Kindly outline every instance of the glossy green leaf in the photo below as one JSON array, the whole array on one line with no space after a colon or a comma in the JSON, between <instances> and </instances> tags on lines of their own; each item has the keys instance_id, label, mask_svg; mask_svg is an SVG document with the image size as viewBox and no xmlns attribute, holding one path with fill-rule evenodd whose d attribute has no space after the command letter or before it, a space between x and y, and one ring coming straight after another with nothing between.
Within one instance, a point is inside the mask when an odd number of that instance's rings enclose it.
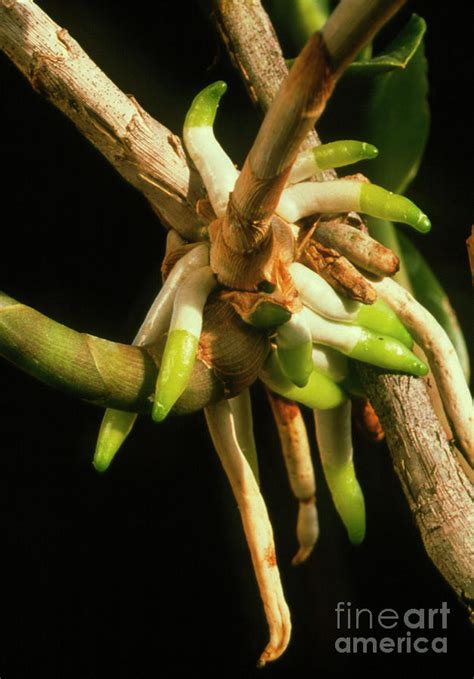
<instances>
[{"instance_id":1,"label":"glossy green leaf","mask_svg":"<svg viewBox=\"0 0 474 679\"><path fill-rule=\"evenodd\" d=\"M421 43L406 69L394 71L375 78L371 95L366 102L363 138L379 148L379 156L371 162L368 171L369 179L396 193L404 193L407 187L417 173L428 137L429 123L427 67L423 45Z\"/></svg>"},{"instance_id":2,"label":"glossy green leaf","mask_svg":"<svg viewBox=\"0 0 474 679\"><path fill-rule=\"evenodd\" d=\"M388 46L384 49L383 53L371 58L364 58L365 54L358 56L360 57L349 66L349 72L360 75L366 75L370 76L382 74L395 69L406 69L420 46L426 31L426 23L422 18L414 14L407 24Z\"/></svg>"},{"instance_id":3,"label":"glossy green leaf","mask_svg":"<svg viewBox=\"0 0 474 679\"><path fill-rule=\"evenodd\" d=\"M379 156L360 168L372 181L396 193L403 193L417 172L427 140L430 120L427 99L428 87L427 68L422 37L425 30L425 22L415 15L392 44L397 46L398 62L393 53L389 60L396 61L400 65L389 70L371 69L370 77L355 76L355 69L349 70L338 85L319 126L322 138L326 141L339 138L342 129L346 138L363 139L379 148Z\"/></svg>"}]
</instances>

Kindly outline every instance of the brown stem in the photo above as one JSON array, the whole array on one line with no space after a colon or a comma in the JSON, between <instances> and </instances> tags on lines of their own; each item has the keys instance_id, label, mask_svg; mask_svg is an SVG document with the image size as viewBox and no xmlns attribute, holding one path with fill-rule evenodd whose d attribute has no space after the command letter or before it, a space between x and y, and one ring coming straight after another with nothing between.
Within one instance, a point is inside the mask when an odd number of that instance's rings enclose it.
<instances>
[{"instance_id":1,"label":"brown stem","mask_svg":"<svg viewBox=\"0 0 474 679\"><path fill-rule=\"evenodd\" d=\"M170 225L187 239L196 240L202 227L194 208L197 200L205 195L198 173L189 168L179 138L144 111L135 99L122 93L94 63L65 29L60 27L30 0L0 0L0 47L28 79L33 88L66 114L85 136L109 161L124 178L145 195L164 224Z\"/></svg>"},{"instance_id":2,"label":"brown stem","mask_svg":"<svg viewBox=\"0 0 474 679\"><path fill-rule=\"evenodd\" d=\"M225 231L224 238L231 249L243 252L256 247L267 237L271 218L277 205L289 172L303 141L319 118L334 87L336 80L361 49L405 0L358 0L348 3L344 0L322 30L311 37L295 61L290 72L283 82L271 104L231 195L227 217L221 225ZM224 1L220 3L223 23L225 19L226 9L235 3ZM255 12L257 3L251 3Z\"/></svg>"},{"instance_id":3,"label":"brown stem","mask_svg":"<svg viewBox=\"0 0 474 679\"><path fill-rule=\"evenodd\" d=\"M322 32L335 71L338 78L360 50L368 44L384 24L405 4L406 0L342 0L337 6L324 26Z\"/></svg>"}]
</instances>

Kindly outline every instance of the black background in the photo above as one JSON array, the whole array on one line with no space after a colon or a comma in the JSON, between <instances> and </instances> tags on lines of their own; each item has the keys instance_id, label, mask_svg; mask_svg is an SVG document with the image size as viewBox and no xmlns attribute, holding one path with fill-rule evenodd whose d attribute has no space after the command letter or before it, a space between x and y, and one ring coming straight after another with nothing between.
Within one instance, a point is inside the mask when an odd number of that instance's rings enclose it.
<instances>
[{"instance_id":1,"label":"black background","mask_svg":"<svg viewBox=\"0 0 474 679\"><path fill-rule=\"evenodd\" d=\"M45 387L3 361L1 367L0 543L2 547L0 602L0 678L19 679L41 676L74 679L189 675L212 668L224 676L253 676L255 662L266 641L266 627L236 507L199 413L157 426L143 418L106 475L99 476L90 465L101 413L97 408ZM317 466L321 537L312 559L298 570L288 565L295 550L294 525L296 515L263 394L255 388L256 432L262 467L262 487L273 522L282 577L294 622L293 639L285 656L265 671L270 676L346 676L357 671L392 674L433 670L441 677L457 662L467 661L467 648L472 641L463 609L425 555L384 446L374 448L357 439L357 467L367 500L368 532L364 545L355 549L347 543ZM142 197L124 182L61 114L35 94L6 58L1 59L3 221L0 239L1 287L11 295L75 329L122 341L130 341L156 289L165 233ZM108 2L43 0L39 4L74 37L122 90L134 94L144 108L178 134L192 96L207 83L222 78L230 84L217 125L218 136L237 162L242 162L259 122L219 43L202 3L154 2L158 15L136 3L136 11ZM430 62L432 130L424 164L409 193L432 217L433 231L421 244L462 317L467 317L469 278L464 240L468 234L470 189L468 141L472 133L466 92L473 67L465 26L468 18L429 2L411 2L404 15L414 10L428 19L427 49ZM376 611L385 608L437 607L445 600L451 610L447 629L449 655L340 655L333 650L337 633L334 609L339 600Z\"/></svg>"}]
</instances>

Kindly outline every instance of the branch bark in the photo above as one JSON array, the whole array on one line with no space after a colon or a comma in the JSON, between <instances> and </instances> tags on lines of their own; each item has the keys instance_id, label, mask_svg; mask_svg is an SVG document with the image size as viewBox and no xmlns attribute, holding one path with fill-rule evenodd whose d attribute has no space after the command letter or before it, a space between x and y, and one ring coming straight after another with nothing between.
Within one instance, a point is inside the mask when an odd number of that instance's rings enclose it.
<instances>
[{"instance_id":1,"label":"branch bark","mask_svg":"<svg viewBox=\"0 0 474 679\"><path fill-rule=\"evenodd\" d=\"M394 377L380 373L361 365L360 372L370 400L375 406L386 436L393 464L418 527L426 550L430 558L460 598L472 612L474 601L474 516L472 510L474 498L473 486L463 471L446 435L433 410L425 381L404 376Z\"/></svg>"},{"instance_id":2,"label":"branch bark","mask_svg":"<svg viewBox=\"0 0 474 679\"><path fill-rule=\"evenodd\" d=\"M179 138L147 113L132 96L125 95L98 67L67 32L53 21L31 0L0 0L0 47L26 77L34 89L62 111L125 179L144 194L163 223L174 228L184 237L190 240L198 240L203 226L196 215L195 203L206 194L198 173L189 167Z\"/></svg>"},{"instance_id":3,"label":"branch bark","mask_svg":"<svg viewBox=\"0 0 474 679\"><path fill-rule=\"evenodd\" d=\"M394 466L401 480L403 490L412 511L426 549L433 562L463 602L470 606L474 597L472 563L473 528L470 483L448 442L444 430L437 419L422 380L403 376L381 375L373 369L364 366L361 377L372 403L386 430ZM268 28L269 20L259 0L243 3L233 0L219 0L216 5L220 33L227 37L226 46L231 49L233 59L239 68L248 89L264 110L269 106L277 91L284 73L281 63L281 50L274 32ZM268 27L260 34L252 30L252 23ZM260 82L264 77L271 84L268 88ZM263 72L259 75L259 63L263 64ZM276 55L273 69L271 55Z\"/></svg>"}]
</instances>

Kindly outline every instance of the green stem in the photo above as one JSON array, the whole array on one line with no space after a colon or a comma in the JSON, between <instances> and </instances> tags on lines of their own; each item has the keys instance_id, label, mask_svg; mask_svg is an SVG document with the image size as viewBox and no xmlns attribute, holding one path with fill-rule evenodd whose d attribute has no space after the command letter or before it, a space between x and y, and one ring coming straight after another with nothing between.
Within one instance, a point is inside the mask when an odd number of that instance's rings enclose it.
<instances>
[{"instance_id":1,"label":"green stem","mask_svg":"<svg viewBox=\"0 0 474 679\"><path fill-rule=\"evenodd\" d=\"M147 347L132 346L113 342L87 334L74 331L0 292L0 355L39 380L72 395L104 407L137 412L150 412L163 345L163 341ZM221 392L202 363L196 362L191 386L177 405L176 412L181 413L199 409L221 397Z\"/></svg>"}]
</instances>

